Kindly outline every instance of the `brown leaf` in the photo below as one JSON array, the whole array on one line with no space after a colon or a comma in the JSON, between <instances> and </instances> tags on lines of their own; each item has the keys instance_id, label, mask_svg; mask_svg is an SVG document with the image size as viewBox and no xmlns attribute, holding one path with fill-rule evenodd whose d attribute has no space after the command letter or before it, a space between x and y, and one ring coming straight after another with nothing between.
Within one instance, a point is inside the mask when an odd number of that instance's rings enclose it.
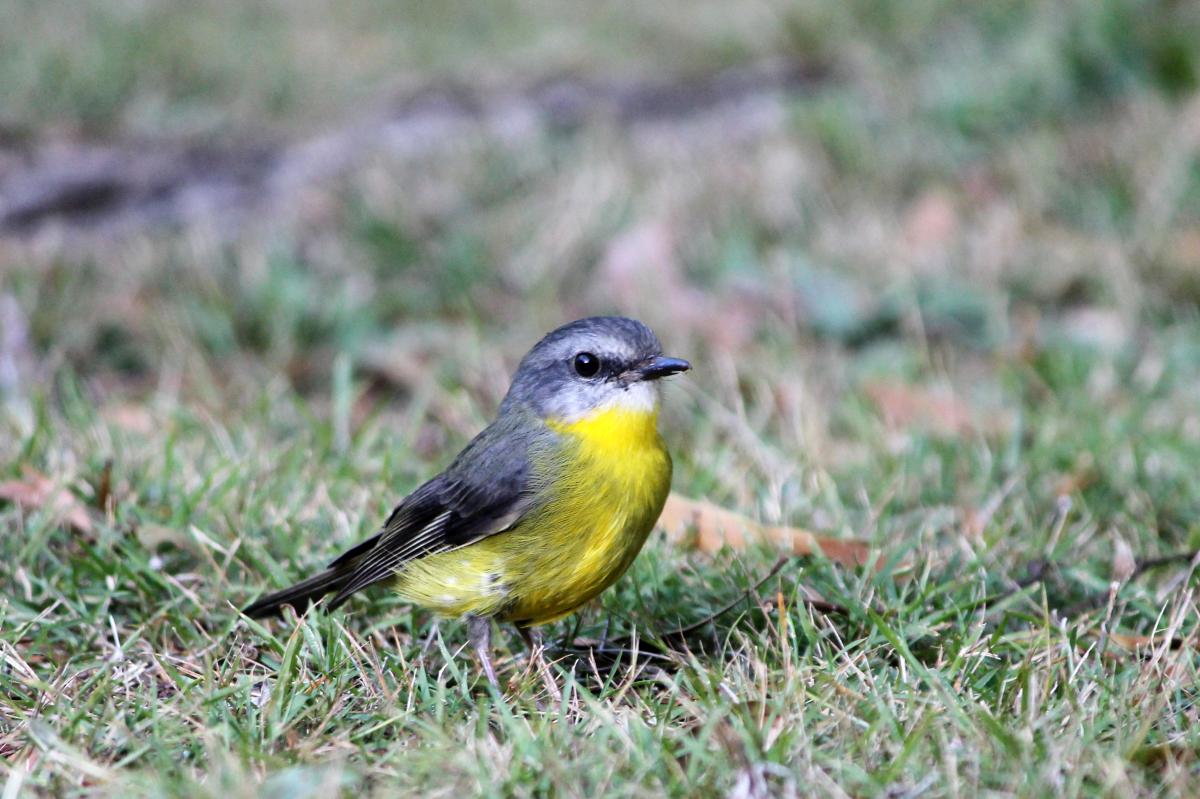
<instances>
[{"instance_id":1,"label":"brown leaf","mask_svg":"<svg viewBox=\"0 0 1200 799\"><path fill-rule=\"evenodd\" d=\"M110 423L128 432L141 435L148 435L154 432L158 428L155 419L148 409L143 405L132 403L123 403L110 406L103 412L104 418Z\"/></svg>"},{"instance_id":2,"label":"brown leaf","mask_svg":"<svg viewBox=\"0 0 1200 799\"><path fill-rule=\"evenodd\" d=\"M657 523L663 528L671 542L695 547L708 554L714 554L727 545L736 550L743 550L752 543L767 542L794 555L803 556L819 552L831 560L847 566L860 566L871 562L869 546L865 541L819 536L801 528L763 525L744 516L706 501L693 499L672 492Z\"/></svg>"},{"instance_id":3,"label":"brown leaf","mask_svg":"<svg viewBox=\"0 0 1200 799\"><path fill-rule=\"evenodd\" d=\"M1125 650L1152 650L1164 647L1175 650L1189 643L1195 645L1194 641L1176 636L1162 635L1145 635L1114 633L1108 633L1108 639Z\"/></svg>"},{"instance_id":4,"label":"brown leaf","mask_svg":"<svg viewBox=\"0 0 1200 799\"><path fill-rule=\"evenodd\" d=\"M655 218L640 222L621 232L609 241L597 269L595 303L630 309L657 328L671 329L676 340L698 336L717 352L741 352L763 319L764 298L750 286L725 285L717 292L701 290L688 279L680 252L682 231L666 219Z\"/></svg>"},{"instance_id":5,"label":"brown leaf","mask_svg":"<svg viewBox=\"0 0 1200 799\"><path fill-rule=\"evenodd\" d=\"M0 499L7 500L27 510L36 510L45 509L52 513L57 520L66 522L77 531L85 534L92 532L92 521L85 506L67 489L59 485L53 480L29 466L24 466L22 479L0 483Z\"/></svg>"},{"instance_id":6,"label":"brown leaf","mask_svg":"<svg viewBox=\"0 0 1200 799\"><path fill-rule=\"evenodd\" d=\"M1055 491L1057 496L1071 496L1084 490L1096 483L1099 477L1094 461L1090 453L1084 452L1077 458L1070 472L1060 475L1055 482Z\"/></svg>"},{"instance_id":7,"label":"brown leaf","mask_svg":"<svg viewBox=\"0 0 1200 799\"><path fill-rule=\"evenodd\" d=\"M907 213L904 225L904 238L915 255L925 256L946 248L957 233L959 226L959 218L953 199L943 191L934 190L925 193L914 202Z\"/></svg>"},{"instance_id":8,"label":"brown leaf","mask_svg":"<svg viewBox=\"0 0 1200 799\"><path fill-rule=\"evenodd\" d=\"M935 389L893 382L875 382L866 386L866 393L876 405L885 424L894 431L916 427L942 436L959 436L975 428L972 412L963 400L949 390Z\"/></svg>"},{"instance_id":9,"label":"brown leaf","mask_svg":"<svg viewBox=\"0 0 1200 799\"><path fill-rule=\"evenodd\" d=\"M1168 247L1171 258L1180 265L1195 269L1200 269L1200 228L1195 228L1183 232L1175 237Z\"/></svg>"}]
</instances>

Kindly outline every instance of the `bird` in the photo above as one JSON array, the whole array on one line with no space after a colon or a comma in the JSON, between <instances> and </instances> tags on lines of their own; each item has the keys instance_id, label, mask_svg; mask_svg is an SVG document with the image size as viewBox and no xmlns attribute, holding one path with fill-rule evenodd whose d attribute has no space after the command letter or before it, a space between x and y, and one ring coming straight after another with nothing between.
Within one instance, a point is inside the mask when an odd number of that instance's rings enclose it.
<instances>
[{"instance_id":1,"label":"bird","mask_svg":"<svg viewBox=\"0 0 1200 799\"><path fill-rule=\"evenodd\" d=\"M658 338L644 323L621 316L596 316L572 321L546 334L521 360L494 418L445 468L398 503L377 532L338 556L321 572L251 603L242 612L253 619L275 615L290 604L299 614L323 597L325 610L335 610L362 589L386 582L405 600L443 617L463 617L474 651L491 686L500 689L491 657L492 623L512 623L532 648L535 628L568 616L595 598L625 573L640 552L669 495L673 462L658 428L659 379L692 369L688 360L665 356Z\"/></svg>"}]
</instances>

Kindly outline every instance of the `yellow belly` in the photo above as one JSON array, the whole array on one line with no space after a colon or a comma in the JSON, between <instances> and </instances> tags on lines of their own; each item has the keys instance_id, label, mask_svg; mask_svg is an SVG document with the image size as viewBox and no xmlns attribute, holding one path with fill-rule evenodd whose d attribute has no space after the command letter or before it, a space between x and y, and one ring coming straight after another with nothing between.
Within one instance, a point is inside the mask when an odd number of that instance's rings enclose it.
<instances>
[{"instance_id":1,"label":"yellow belly","mask_svg":"<svg viewBox=\"0 0 1200 799\"><path fill-rule=\"evenodd\" d=\"M552 424L565 438L564 448L534 467L546 480L547 501L511 529L461 549L412 561L397 578L397 591L408 600L446 615L477 614L525 624L542 624L567 615L600 594L629 568L660 514L671 484L671 460L656 427L656 412L609 410L572 424Z\"/></svg>"}]
</instances>

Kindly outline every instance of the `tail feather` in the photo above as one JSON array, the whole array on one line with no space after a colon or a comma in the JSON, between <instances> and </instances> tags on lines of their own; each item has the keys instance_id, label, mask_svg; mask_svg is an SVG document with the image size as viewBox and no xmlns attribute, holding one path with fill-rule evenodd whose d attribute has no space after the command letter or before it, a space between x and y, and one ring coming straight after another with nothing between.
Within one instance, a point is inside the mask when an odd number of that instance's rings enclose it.
<instances>
[{"instance_id":1,"label":"tail feather","mask_svg":"<svg viewBox=\"0 0 1200 799\"><path fill-rule=\"evenodd\" d=\"M340 590L351 571L344 569L329 569L284 589L261 598L242 610L243 614L253 618L260 618L279 614L285 605L292 605L298 613L303 613L309 605L328 593Z\"/></svg>"}]
</instances>

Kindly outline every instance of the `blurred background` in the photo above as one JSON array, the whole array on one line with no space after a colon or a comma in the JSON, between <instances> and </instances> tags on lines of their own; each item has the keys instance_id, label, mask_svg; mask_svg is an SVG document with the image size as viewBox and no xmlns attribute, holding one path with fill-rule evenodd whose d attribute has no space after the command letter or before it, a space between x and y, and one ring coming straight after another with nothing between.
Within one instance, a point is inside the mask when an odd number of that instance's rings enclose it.
<instances>
[{"instance_id":1,"label":"blurred background","mask_svg":"<svg viewBox=\"0 0 1200 799\"><path fill-rule=\"evenodd\" d=\"M1154 559L1200 548L1200 7L1194 0L668 0L661 2L214 0L0 0L0 674L0 774L6 794L84 795L88 785L120 795L295 795L329 786L416 785L408 793L467 795L511 779L503 795L674 795L785 796L839 782L851 795L987 792L1051 795L1194 793L1196 753L1194 558ZM629 573L587 610L549 629L550 642L661 632L733 606L713 630L721 643L669 678L620 678L571 713L495 710L471 686L470 658L420 648L429 620L387 591L368 592L341 613L251 629L236 610L264 590L290 583L374 530L396 501L439 468L492 417L519 357L549 328L594 312L640 317L695 371L666 382L662 429L675 459L674 491L772 525L800 526L882 554L882 572L797 560L761 591L766 613L741 612L779 553L764 546L714 551L701 535L653 536ZM499 635L501 673L520 681L524 650ZM806 608L817 596L848 609L842 617ZM447 622L448 648L466 638Z\"/></svg>"},{"instance_id":2,"label":"blurred background","mask_svg":"<svg viewBox=\"0 0 1200 799\"><path fill-rule=\"evenodd\" d=\"M220 2L9 0L0 11L0 383L7 431L0 455L57 474L81 476L87 494L106 457L123 452L125 488L143 500L164 489L165 468L206 470L204 453L352 452L367 475L402 487L440 462L489 418L521 353L546 330L580 315L615 312L642 318L697 371L669 388L667 427L678 456L677 487L765 517L861 535L877 502L970 509L1022 469L1034 519L1058 496L1079 492L1098 520L1138 520L1133 537L1195 538L1200 336L1200 5L1169 0L748 2L630 3ZM177 524L197 511L140 502L123 512ZM191 424L204 431L186 458L167 446ZM362 474L334 474L332 514ZM360 507L365 530L390 498L382 494Z\"/></svg>"}]
</instances>

